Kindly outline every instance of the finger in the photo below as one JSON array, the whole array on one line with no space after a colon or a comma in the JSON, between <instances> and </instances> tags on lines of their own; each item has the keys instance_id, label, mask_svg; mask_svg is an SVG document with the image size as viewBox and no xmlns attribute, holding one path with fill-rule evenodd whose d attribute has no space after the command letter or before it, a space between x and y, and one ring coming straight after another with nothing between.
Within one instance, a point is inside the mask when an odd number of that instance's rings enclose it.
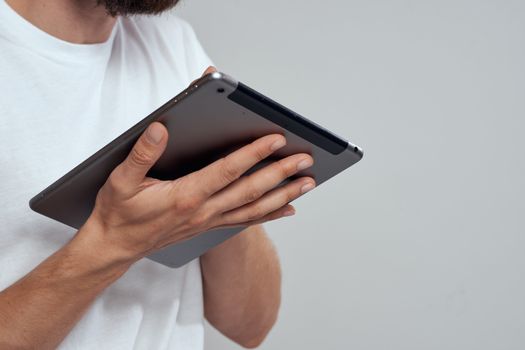
<instances>
[{"instance_id":1,"label":"finger","mask_svg":"<svg viewBox=\"0 0 525 350\"><path fill-rule=\"evenodd\" d=\"M258 199L281 183L281 182L300 171L308 168L313 165L313 159L310 155L302 153L293 155L275 162L235 182L230 186L212 196L208 202L211 207L218 208L222 213L242 206Z\"/></svg>"},{"instance_id":2,"label":"finger","mask_svg":"<svg viewBox=\"0 0 525 350\"><path fill-rule=\"evenodd\" d=\"M122 181L131 186L136 186L142 183L148 172L160 157L164 151L166 147L168 137L168 133L164 125L158 122L153 122L140 137L127 157L115 170L119 176L119 181Z\"/></svg>"},{"instance_id":3,"label":"finger","mask_svg":"<svg viewBox=\"0 0 525 350\"><path fill-rule=\"evenodd\" d=\"M285 217L293 216L296 212L294 206L288 204L268 214L257 220L244 223L249 226L250 226L258 224L261 224L266 222L276 220Z\"/></svg>"},{"instance_id":4,"label":"finger","mask_svg":"<svg viewBox=\"0 0 525 350\"><path fill-rule=\"evenodd\" d=\"M209 66L204 72L201 77L211 73L217 72L217 69L213 66ZM194 79L190 84L190 86L196 83L198 79Z\"/></svg>"},{"instance_id":5,"label":"finger","mask_svg":"<svg viewBox=\"0 0 525 350\"><path fill-rule=\"evenodd\" d=\"M211 73L217 72L217 71L216 67L212 66L210 66L204 71L205 72L201 75L204 76Z\"/></svg>"},{"instance_id":6,"label":"finger","mask_svg":"<svg viewBox=\"0 0 525 350\"><path fill-rule=\"evenodd\" d=\"M288 204L268 214L257 220L240 223L234 224L225 224L217 227L220 228L227 228L243 226L251 226L264 223L282 218L292 216L296 213L295 209L292 205Z\"/></svg>"},{"instance_id":7,"label":"finger","mask_svg":"<svg viewBox=\"0 0 525 350\"><path fill-rule=\"evenodd\" d=\"M269 192L256 201L239 208L232 210L221 215L221 222L228 224L234 224L238 223L258 220L270 213L283 206L311 190L315 187L315 183L313 179L309 177L303 177L284 186L275 189Z\"/></svg>"},{"instance_id":8,"label":"finger","mask_svg":"<svg viewBox=\"0 0 525 350\"><path fill-rule=\"evenodd\" d=\"M190 175L188 180L194 187L198 197L207 199L212 195L238 179L244 173L258 163L286 144L286 140L283 135L275 134L262 137L232 153L216 161L202 169Z\"/></svg>"}]
</instances>

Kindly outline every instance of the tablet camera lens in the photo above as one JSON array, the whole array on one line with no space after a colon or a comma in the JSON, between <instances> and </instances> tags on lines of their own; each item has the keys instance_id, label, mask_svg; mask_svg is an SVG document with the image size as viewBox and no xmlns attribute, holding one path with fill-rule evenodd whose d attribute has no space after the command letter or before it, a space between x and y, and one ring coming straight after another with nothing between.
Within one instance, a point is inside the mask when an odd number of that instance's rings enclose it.
<instances>
[{"instance_id":1,"label":"tablet camera lens","mask_svg":"<svg viewBox=\"0 0 525 350\"><path fill-rule=\"evenodd\" d=\"M219 93L224 93L225 91L225 89L223 88L218 88L217 91Z\"/></svg>"}]
</instances>

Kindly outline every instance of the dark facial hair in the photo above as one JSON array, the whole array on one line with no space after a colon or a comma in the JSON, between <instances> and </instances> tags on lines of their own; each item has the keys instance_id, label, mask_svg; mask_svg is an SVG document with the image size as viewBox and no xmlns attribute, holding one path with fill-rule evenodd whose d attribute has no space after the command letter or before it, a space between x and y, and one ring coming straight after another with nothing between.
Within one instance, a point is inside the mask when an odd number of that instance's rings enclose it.
<instances>
[{"instance_id":1,"label":"dark facial hair","mask_svg":"<svg viewBox=\"0 0 525 350\"><path fill-rule=\"evenodd\" d=\"M140 14L159 14L174 7L178 2L178 0L97 0L97 4L103 6L111 16L124 16Z\"/></svg>"}]
</instances>

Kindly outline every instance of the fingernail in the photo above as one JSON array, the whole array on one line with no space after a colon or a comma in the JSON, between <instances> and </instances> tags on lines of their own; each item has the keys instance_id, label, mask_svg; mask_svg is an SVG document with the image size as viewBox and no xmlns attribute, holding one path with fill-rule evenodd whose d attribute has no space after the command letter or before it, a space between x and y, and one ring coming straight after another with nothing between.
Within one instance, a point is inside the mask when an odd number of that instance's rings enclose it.
<instances>
[{"instance_id":1,"label":"fingernail","mask_svg":"<svg viewBox=\"0 0 525 350\"><path fill-rule=\"evenodd\" d=\"M156 123L150 125L147 131L147 136L148 140L154 144L159 144L162 139L163 135L163 130L162 126Z\"/></svg>"},{"instance_id":2,"label":"fingernail","mask_svg":"<svg viewBox=\"0 0 525 350\"><path fill-rule=\"evenodd\" d=\"M313 190L311 189L315 188L315 186L313 183L309 183L304 185L301 187L301 193L303 194L307 192Z\"/></svg>"},{"instance_id":3,"label":"fingernail","mask_svg":"<svg viewBox=\"0 0 525 350\"><path fill-rule=\"evenodd\" d=\"M285 146L286 142L287 141L283 138L280 138L278 141L274 142L271 146L271 150L274 151L275 151Z\"/></svg>"},{"instance_id":4,"label":"fingernail","mask_svg":"<svg viewBox=\"0 0 525 350\"><path fill-rule=\"evenodd\" d=\"M298 163L297 168L298 171L304 170L304 169L308 168L313 165L313 162L311 158L307 158L309 159L305 159Z\"/></svg>"},{"instance_id":5,"label":"fingernail","mask_svg":"<svg viewBox=\"0 0 525 350\"><path fill-rule=\"evenodd\" d=\"M284 217L291 216L293 216L295 214L295 210L291 209L286 211L283 214Z\"/></svg>"}]
</instances>

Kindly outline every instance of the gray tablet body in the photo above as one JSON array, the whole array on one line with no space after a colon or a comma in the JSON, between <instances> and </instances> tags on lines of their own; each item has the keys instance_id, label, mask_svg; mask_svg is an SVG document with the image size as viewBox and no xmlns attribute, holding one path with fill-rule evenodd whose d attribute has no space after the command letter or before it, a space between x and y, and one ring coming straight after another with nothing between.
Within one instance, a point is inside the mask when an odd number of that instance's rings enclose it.
<instances>
[{"instance_id":1,"label":"gray tablet body","mask_svg":"<svg viewBox=\"0 0 525 350\"><path fill-rule=\"evenodd\" d=\"M362 149L264 96L227 75L217 72L202 77L185 90L131 128L30 200L30 208L41 214L77 229L81 227L92 212L97 194L114 168L124 160L138 138L152 121L161 121L169 130L169 141L166 151L148 175L162 180L172 180L198 170L225 155L262 136L273 133L286 135L287 145L269 158L249 170L248 174L276 160L292 154L305 152L313 156L315 165L287 180L303 176L312 176L319 185L359 161L363 155ZM149 256L153 260L171 267L180 267L215 246L243 230L245 227L210 230L186 241L168 247Z\"/></svg>"}]
</instances>

